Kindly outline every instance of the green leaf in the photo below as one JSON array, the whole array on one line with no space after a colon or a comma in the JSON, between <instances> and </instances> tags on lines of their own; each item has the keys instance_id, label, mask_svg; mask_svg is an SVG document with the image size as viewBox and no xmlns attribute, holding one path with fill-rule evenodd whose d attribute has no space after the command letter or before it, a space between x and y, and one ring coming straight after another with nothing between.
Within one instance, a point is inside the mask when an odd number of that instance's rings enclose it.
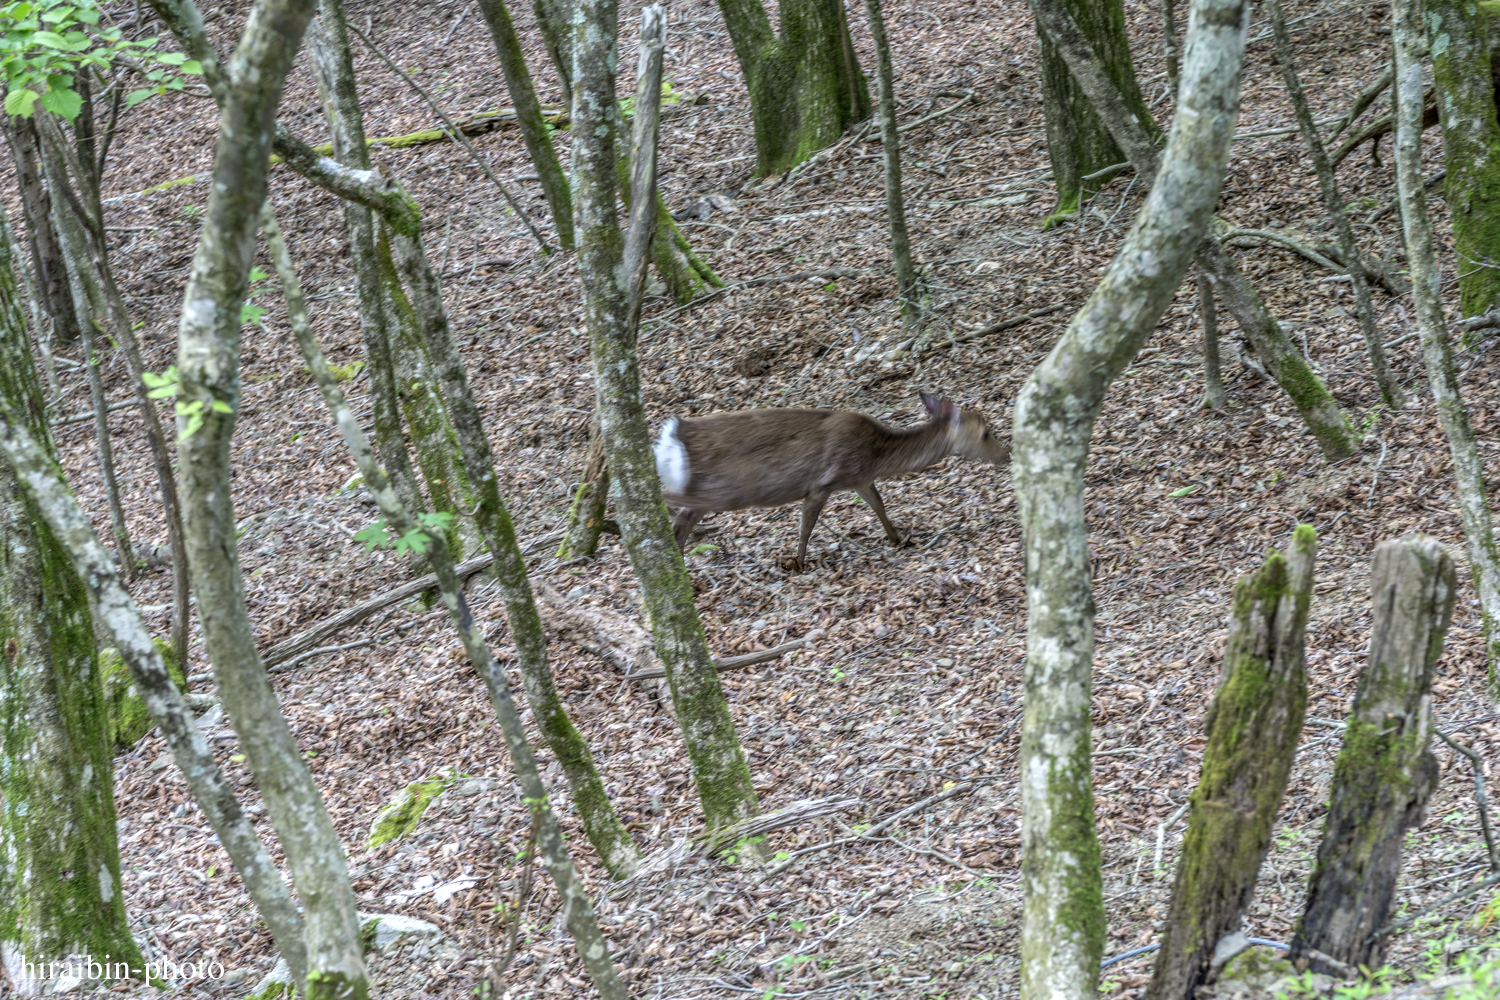
<instances>
[{"instance_id":1,"label":"green leaf","mask_svg":"<svg viewBox=\"0 0 1500 1000\"><path fill-rule=\"evenodd\" d=\"M233 409L227 402L220 400L214 400L212 404L213 411L223 413L233 413Z\"/></svg>"},{"instance_id":2,"label":"green leaf","mask_svg":"<svg viewBox=\"0 0 1500 1000\"><path fill-rule=\"evenodd\" d=\"M40 95L29 89L23 89L18 91L12 91L8 93L4 102L4 110L8 115L23 117L30 117L35 103Z\"/></svg>"},{"instance_id":3,"label":"green leaf","mask_svg":"<svg viewBox=\"0 0 1500 1000\"><path fill-rule=\"evenodd\" d=\"M418 514L416 519L422 526L434 529L440 532L445 532L454 519L454 515L450 512L424 512Z\"/></svg>"},{"instance_id":4,"label":"green leaf","mask_svg":"<svg viewBox=\"0 0 1500 1000\"><path fill-rule=\"evenodd\" d=\"M125 103L127 108L133 107L156 94L156 90L149 88L142 88L131 91L127 96Z\"/></svg>"},{"instance_id":5,"label":"green leaf","mask_svg":"<svg viewBox=\"0 0 1500 1000\"><path fill-rule=\"evenodd\" d=\"M40 98L42 106L51 112L71 122L76 119L81 110L82 100L80 95L71 89L65 90L50 90Z\"/></svg>"},{"instance_id":6,"label":"green leaf","mask_svg":"<svg viewBox=\"0 0 1500 1000\"><path fill-rule=\"evenodd\" d=\"M1194 484L1171 492L1167 495L1175 498L1186 496L1191 494L1199 488L1199 484Z\"/></svg>"},{"instance_id":7,"label":"green leaf","mask_svg":"<svg viewBox=\"0 0 1500 1000\"><path fill-rule=\"evenodd\" d=\"M64 51L68 51L71 47L67 39L53 31L36 31L29 36L28 40L34 43L42 45L48 48Z\"/></svg>"},{"instance_id":8,"label":"green leaf","mask_svg":"<svg viewBox=\"0 0 1500 1000\"><path fill-rule=\"evenodd\" d=\"M190 75L201 75L203 71L200 61L195 60L188 60L181 65L180 70L182 73Z\"/></svg>"},{"instance_id":9,"label":"green leaf","mask_svg":"<svg viewBox=\"0 0 1500 1000\"><path fill-rule=\"evenodd\" d=\"M419 528L408 532L397 541L395 547L397 556L402 555L409 549L419 554L425 554L432 545L432 538L423 530Z\"/></svg>"},{"instance_id":10,"label":"green leaf","mask_svg":"<svg viewBox=\"0 0 1500 1000\"><path fill-rule=\"evenodd\" d=\"M353 536L353 540L365 543L367 552L379 547L385 547L389 545L389 534L386 527L385 520L382 518L377 520Z\"/></svg>"},{"instance_id":11,"label":"green leaf","mask_svg":"<svg viewBox=\"0 0 1500 1000\"><path fill-rule=\"evenodd\" d=\"M693 555L700 555L715 551L717 550L718 546L706 543L702 543L693 547L688 554Z\"/></svg>"},{"instance_id":12,"label":"green leaf","mask_svg":"<svg viewBox=\"0 0 1500 1000\"><path fill-rule=\"evenodd\" d=\"M258 323L267 311L265 308L257 306L249 302L242 305L241 320L242 324Z\"/></svg>"},{"instance_id":13,"label":"green leaf","mask_svg":"<svg viewBox=\"0 0 1500 1000\"><path fill-rule=\"evenodd\" d=\"M160 63L173 66L182 66L187 60L186 54L178 52L164 52L156 55L156 60Z\"/></svg>"},{"instance_id":14,"label":"green leaf","mask_svg":"<svg viewBox=\"0 0 1500 1000\"><path fill-rule=\"evenodd\" d=\"M258 266L254 266L249 273L249 281L253 283L266 280L268 274Z\"/></svg>"}]
</instances>

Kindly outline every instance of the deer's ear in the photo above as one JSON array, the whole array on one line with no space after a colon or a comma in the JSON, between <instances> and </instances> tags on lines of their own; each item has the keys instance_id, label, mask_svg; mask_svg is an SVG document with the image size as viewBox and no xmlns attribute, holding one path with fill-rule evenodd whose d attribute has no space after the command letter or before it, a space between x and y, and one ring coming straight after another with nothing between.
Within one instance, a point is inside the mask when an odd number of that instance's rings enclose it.
<instances>
[{"instance_id":1,"label":"deer's ear","mask_svg":"<svg viewBox=\"0 0 1500 1000\"><path fill-rule=\"evenodd\" d=\"M940 415L942 401L937 397L925 392L921 392L920 397L926 409L931 416L936 417Z\"/></svg>"},{"instance_id":2,"label":"deer's ear","mask_svg":"<svg viewBox=\"0 0 1500 1000\"><path fill-rule=\"evenodd\" d=\"M939 411L934 415L940 420L949 424L957 424L960 418L960 411L958 406L952 400L942 399L940 403Z\"/></svg>"}]
</instances>

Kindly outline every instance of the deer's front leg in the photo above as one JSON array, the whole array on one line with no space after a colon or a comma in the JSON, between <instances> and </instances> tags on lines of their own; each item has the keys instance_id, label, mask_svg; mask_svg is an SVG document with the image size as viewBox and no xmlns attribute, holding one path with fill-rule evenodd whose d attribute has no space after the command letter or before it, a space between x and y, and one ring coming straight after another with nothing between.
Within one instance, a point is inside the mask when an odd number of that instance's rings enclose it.
<instances>
[{"instance_id":1,"label":"deer's front leg","mask_svg":"<svg viewBox=\"0 0 1500 1000\"><path fill-rule=\"evenodd\" d=\"M807 548L811 532L826 502L830 491L823 486L815 489L804 498L802 512L800 536L796 559L799 569L806 565Z\"/></svg>"}]
</instances>

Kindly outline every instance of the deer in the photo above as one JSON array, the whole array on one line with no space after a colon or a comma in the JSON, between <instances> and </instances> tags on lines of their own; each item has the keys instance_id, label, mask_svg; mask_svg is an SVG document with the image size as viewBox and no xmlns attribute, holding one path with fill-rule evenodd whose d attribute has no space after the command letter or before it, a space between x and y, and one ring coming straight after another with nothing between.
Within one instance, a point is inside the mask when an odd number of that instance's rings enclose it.
<instances>
[{"instance_id":1,"label":"deer","mask_svg":"<svg viewBox=\"0 0 1500 1000\"><path fill-rule=\"evenodd\" d=\"M995 436L981 413L924 392L920 396L930 420L914 428L896 428L866 415L831 409L760 408L665 421L654 444L655 463L667 505L679 508L672 521L678 546L685 546L695 526L707 513L780 506L802 500L801 527L795 567L805 567L810 534L831 493L851 489L874 511L891 543L899 547L907 542L889 518L874 482L929 468L951 455L998 466L1009 458L1010 446Z\"/></svg>"}]
</instances>

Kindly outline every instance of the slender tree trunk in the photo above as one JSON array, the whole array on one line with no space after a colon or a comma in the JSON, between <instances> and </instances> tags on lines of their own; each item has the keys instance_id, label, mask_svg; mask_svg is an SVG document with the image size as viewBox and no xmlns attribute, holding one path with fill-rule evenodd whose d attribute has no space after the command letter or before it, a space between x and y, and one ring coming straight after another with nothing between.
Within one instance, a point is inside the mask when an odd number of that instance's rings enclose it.
<instances>
[{"instance_id":1,"label":"slender tree trunk","mask_svg":"<svg viewBox=\"0 0 1500 1000\"><path fill-rule=\"evenodd\" d=\"M6 120L6 134L12 153L31 250L32 267L40 285L41 299L52 322L52 335L55 342L63 344L76 343L79 333L74 297L67 283L67 276L53 221L51 200L39 162L39 142L35 121L4 116Z\"/></svg>"},{"instance_id":2,"label":"slender tree trunk","mask_svg":"<svg viewBox=\"0 0 1500 1000\"><path fill-rule=\"evenodd\" d=\"M1386 405L1394 411L1404 410L1405 400L1398 381L1390 371L1369 290L1370 275L1359 252L1334 173L1301 85L1297 72L1280 0L1270 0L1268 7L1273 26L1277 56L1290 98L1319 183L1323 200L1337 235L1350 279L1359 324L1373 372Z\"/></svg>"},{"instance_id":3,"label":"slender tree trunk","mask_svg":"<svg viewBox=\"0 0 1500 1000\"><path fill-rule=\"evenodd\" d=\"M1047 143L1059 201L1044 223L1044 229L1077 214L1085 200L1097 190L1101 181L1086 182L1083 177L1127 159L1086 91L1078 82L1050 33L1039 29L1041 75ZM1117 92L1121 95L1134 121L1152 135L1157 130L1135 77L1124 19L1123 0L1033 0L1033 9L1046 6L1067 10Z\"/></svg>"},{"instance_id":4,"label":"slender tree trunk","mask_svg":"<svg viewBox=\"0 0 1500 1000\"><path fill-rule=\"evenodd\" d=\"M503 670L494 661L464 597L452 556L443 540L429 532L429 562L438 580L443 602L474 665L488 687L525 800L537 815L538 846L562 897L566 923L598 991L607 1000L623 999L627 994L616 973L586 891L580 883L542 781ZM363 434L316 341L287 247L268 204L261 220L286 295L290 325L333 418L364 477L366 486L393 530L402 537L420 528L402 505Z\"/></svg>"},{"instance_id":5,"label":"slender tree trunk","mask_svg":"<svg viewBox=\"0 0 1500 1000\"><path fill-rule=\"evenodd\" d=\"M919 322L921 311L919 279L913 266L902 197L900 151L893 86L892 60L879 0L865 0L877 57L877 88L879 104L878 110L884 162L884 185L892 251L895 263L899 302L905 325L909 328Z\"/></svg>"},{"instance_id":6,"label":"slender tree trunk","mask_svg":"<svg viewBox=\"0 0 1500 1000\"><path fill-rule=\"evenodd\" d=\"M480 0L480 6L495 45L512 104L516 111L517 123L551 211L560 244L568 251L574 248L572 207L568 181L563 171L540 108L518 36L503 0ZM538 22L543 25L545 38L547 21L539 15Z\"/></svg>"},{"instance_id":7,"label":"slender tree trunk","mask_svg":"<svg viewBox=\"0 0 1500 1000\"><path fill-rule=\"evenodd\" d=\"M1328 458L1342 458L1352 453L1357 443L1324 385L1297 352L1283 330L1227 253L1210 237L1199 248L1199 264L1215 284L1216 289L1283 390L1287 392ZM1032 0L1032 9L1042 30L1051 37L1097 113L1140 176L1149 182L1156 174L1156 155L1149 131L1136 119L1061 0Z\"/></svg>"},{"instance_id":8,"label":"slender tree trunk","mask_svg":"<svg viewBox=\"0 0 1500 1000\"><path fill-rule=\"evenodd\" d=\"M1472 424L1460 391L1444 319L1431 223L1427 208L1421 162L1423 98L1421 58L1427 46L1415 0L1393 0L1392 32L1395 60L1396 125L1394 146L1399 197L1414 304L1414 323L1420 336L1431 390L1450 447L1455 486L1474 584L1479 602L1486 647L1491 699L1500 700L1500 565L1485 488L1484 467L1478 452Z\"/></svg>"},{"instance_id":9,"label":"slender tree trunk","mask_svg":"<svg viewBox=\"0 0 1500 1000\"><path fill-rule=\"evenodd\" d=\"M573 18L573 0L532 0L533 12L544 41L544 45L558 77L565 107L572 108L572 77L571 37Z\"/></svg>"},{"instance_id":10,"label":"slender tree trunk","mask_svg":"<svg viewBox=\"0 0 1500 1000\"><path fill-rule=\"evenodd\" d=\"M350 236L350 255L369 380L374 431L381 456L404 506L415 514L426 509L405 440L391 339L392 315L377 252L375 219L367 206L347 200L342 204ZM308 30L307 39L322 102L333 136L334 157L339 164L359 170L369 170L370 164L354 76L342 0L321 0L317 17Z\"/></svg>"},{"instance_id":11,"label":"slender tree trunk","mask_svg":"<svg viewBox=\"0 0 1500 1000\"><path fill-rule=\"evenodd\" d=\"M1164 66L1170 96L1175 103L1178 81L1180 73L1180 59L1179 40L1175 9L1175 0L1159 0L1163 25L1164 51Z\"/></svg>"},{"instance_id":12,"label":"slender tree trunk","mask_svg":"<svg viewBox=\"0 0 1500 1000\"><path fill-rule=\"evenodd\" d=\"M110 267L99 191L91 167L84 167L47 112L38 109L34 114L41 136L69 169L56 172L54 193L64 197L82 231L114 339L120 347L145 426L161 491L172 561L173 591L172 644L184 668L188 665L189 575L181 508L166 435L154 400L150 400L143 376L145 371L140 348L123 298ZM68 182L68 175L79 179L82 190L76 193ZM95 293L90 291L90 302L95 301Z\"/></svg>"},{"instance_id":13,"label":"slender tree trunk","mask_svg":"<svg viewBox=\"0 0 1500 1000\"><path fill-rule=\"evenodd\" d=\"M1094 609L1083 499L1084 476L1094 423L1109 386L1151 334L1189 266L1217 200L1239 104L1239 72L1248 16L1248 6L1239 0L1194 0L1193 27L1187 40L1179 107L1162 166L1140 216L1096 289L1048 357L1029 378L1016 405L1013 470L1023 526L1028 610L1025 716L1022 744L1023 865L1022 996L1028 1000L1093 998L1106 928L1091 777L1090 720Z\"/></svg>"},{"instance_id":14,"label":"slender tree trunk","mask_svg":"<svg viewBox=\"0 0 1500 1000\"><path fill-rule=\"evenodd\" d=\"M1480 315L1500 304L1500 122L1497 118L1496 85L1491 47L1500 13L1492 3L1476 3L1471 0L1426 0L1422 7L1432 42L1431 50L1438 108L1443 131L1445 169L1444 189L1450 209L1450 223L1457 257L1461 312L1464 317Z\"/></svg>"},{"instance_id":15,"label":"slender tree trunk","mask_svg":"<svg viewBox=\"0 0 1500 1000\"><path fill-rule=\"evenodd\" d=\"M1248 279L1216 240L1209 236L1200 246L1199 260L1218 294L1246 335L1257 357L1290 398L1327 459L1334 461L1345 458L1357 451L1358 441L1327 388L1266 306Z\"/></svg>"},{"instance_id":16,"label":"slender tree trunk","mask_svg":"<svg viewBox=\"0 0 1500 1000\"><path fill-rule=\"evenodd\" d=\"M597 420L592 426L583 469L568 517L563 540L556 557L562 561L592 557L596 552L605 516L610 477Z\"/></svg>"},{"instance_id":17,"label":"slender tree trunk","mask_svg":"<svg viewBox=\"0 0 1500 1000\"><path fill-rule=\"evenodd\" d=\"M98 618L121 653L148 711L159 726L198 803L239 873L301 990L305 981L306 957L300 917L288 888L240 806L229 780L223 775L111 559L60 474L54 456L38 442L48 440L41 425L29 420L15 407L10 393L0 386L0 466L8 463L24 486L51 533L64 546L77 575L89 589ZM0 261L0 325L15 317L10 265L18 262L15 257ZM6 387L26 382L26 370L0 364ZM7 325L0 327L8 345L16 332ZM23 361L25 353L6 350L7 355Z\"/></svg>"},{"instance_id":18,"label":"slender tree trunk","mask_svg":"<svg viewBox=\"0 0 1500 1000\"><path fill-rule=\"evenodd\" d=\"M368 993L355 899L340 841L260 662L245 601L236 538L229 448L241 399L239 369L240 310L245 298L260 208L265 196L271 138L282 87L315 4L310 0L261 0L252 12L234 55L238 70L225 87L211 192L189 280L179 332L180 401L192 415L179 417L180 457L189 551L200 620L221 696L279 836L305 911L309 998L349 997L362 1000Z\"/></svg>"},{"instance_id":19,"label":"slender tree trunk","mask_svg":"<svg viewBox=\"0 0 1500 1000\"><path fill-rule=\"evenodd\" d=\"M9 220L0 212L0 224L3 228L4 241L14 263L14 270L25 289L26 301L37 348L42 360L47 384L48 400L51 410L55 413L61 402L62 394L56 371L56 365L52 349L52 337L49 331L51 320L42 305L35 275L26 263L27 254L23 251Z\"/></svg>"},{"instance_id":20,"label":"slender tree trunk","mask_svg":"<svg viewBox=\"0 0 1500 1000\"><path fill-rule=\"evenodd\" d=\"M108 421L108 411L100 371L102 362L96 341L96 332L103 325L98 318L109 315L103 294L93 273L81 225L65 204L54 204L52 222L57 238L57 245L67 280L66 285L74 298L73 313L80 320L79 329L93 410L100 471L105 488L115 542L123 575L127 581L133 578L134 558L115 471ZM50 187L56 189L63 166L52 162L52 158L42 154Z\"/></svg>"},{"instance_id":21,"label":"slender tree trunk","mask_svg":"<svg viewBox=\"0 0 1500 1000\"><path fill-rule=\"evenodd\" d=\"M1424 806L1438 779L1438 764L1428 748L1432 726L1431 679L1451 618L1457 590L1454 565L1443 545L1427 535L1411 535L1378 545L1372 571L1373 624L1367 666L1360 680L1337 762L1316 867L1289 958L1307 960L1318 971L1342 976L1342 970L1325 965L1320 956L1328 956L1347 967L1381 967L1386 943L1372 935L1387 922L1400 869L1402 845L1407 831L1420 825Z\"/></svg>"},{"instance_id":22,"label":"slender tree trunk","mask_svg":"<svg viewBox=\"0 0 1500 1000\"><path fill-rule=\"evenodd\" d=\"M742 69L750 99L757 147L756 176L782 172L838 140L849 123L866 120L871 110L866 81L854 59L841 0L785 0L779 5L781 29L778 37L760 0L720 0L719 5Z\"/></svg>"},{"instance_id":23,"label":"slender tree trunk","mask_svg":"<svg viewBox=\"0 0 1500 1000\"><path fill-rule=\"evenodd\" d=\"M617 41L617 7L614 0L584 0L574 35L573 165L578 222L580 269L595 374L596 402L609 468L621 486L617 506L624 542L644 596L657 650L664 665L709 830L720 829L757 813L753 785L705 639L689 579L661 495L646 419L641 404L635 329L630 312L629 281L625 271L626 248L615 214L617 108L614 71Z\"/></svg>"},{"instance_id":24,"label":"slender tree trunk","mask_svg":"<svg viewBox=\"0 0 1500 1000\"><path fill-rule=\"evenodd\" d=\"M1220 368L1220 359L1216 304L1211 283L1200 269L1198 273L1197 284L1200 311L1203 329L1205 394L1202 406L1221 411L1227 406L1227 396L1223 385Z\"/></svg>"},{"instance_id":25,"label":"slender tree trunk","mask_svg":"<svg viewBox=\"0 0 1500 1000\"><path fill-rule=\"evenodd\" d=\"M0 962L18 996L39 996L51 977L34 975L35 967L84 955L139 970L145 962L129 931L121 888L105 698L98 666L87 594L63 547L8 459L0 454L0 747ZM0 254L0 434L26 434L43 442L44 458L55 466L56 459L7 246Z\"/></svg>"}]
</instances>

